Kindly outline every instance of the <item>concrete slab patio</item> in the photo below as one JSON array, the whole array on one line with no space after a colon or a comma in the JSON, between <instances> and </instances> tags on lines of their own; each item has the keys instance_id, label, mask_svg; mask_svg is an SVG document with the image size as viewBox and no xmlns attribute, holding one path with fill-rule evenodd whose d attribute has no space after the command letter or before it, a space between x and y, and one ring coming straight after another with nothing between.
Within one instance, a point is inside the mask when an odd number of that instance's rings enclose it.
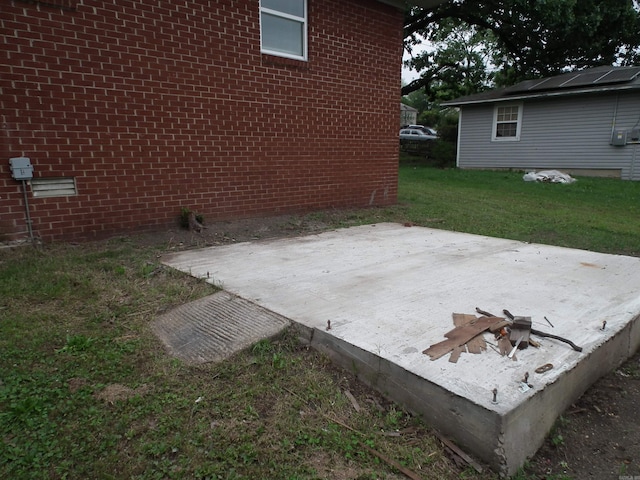
<instances>
[{"instance_id":1,"label":"concrete slab patio","mask_svg":"<svg viewBox=\"0 0 640 480\"><path fill-rule=\"evenodd\" d=\"M640 258L605 254L397 224L379 224L332 231L303 237L243 243L182 252L166 256L163 263L211 282L227 291L302 326L311 344L399 403L424 416L426 421L502 474L510 475L538 449L557 417L596 380L631 356L640 346ZM452 313L474 314L477 307L499 315L506 308L514 314L533 317L533 328L568 338L584 349L580 352L557 340L533 336L542 346L518 351L516 362L501 355L491 347L480 354L463 353L457 363L450 363L447 356L434 360L421 352L430 346L445 339L444 334L453 328ZM535 368L552 363L552 369L538 375ZM521 381L527 372L531 389L524 389Z\"/></svg>"}]
</instances>

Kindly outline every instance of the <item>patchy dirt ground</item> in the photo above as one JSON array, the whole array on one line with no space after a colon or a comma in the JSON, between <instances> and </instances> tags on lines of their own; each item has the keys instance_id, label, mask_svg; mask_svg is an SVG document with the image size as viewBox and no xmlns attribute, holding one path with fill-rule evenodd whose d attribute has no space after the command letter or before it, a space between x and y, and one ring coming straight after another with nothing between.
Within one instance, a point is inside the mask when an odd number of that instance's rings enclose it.
<instances>
[{"instance_id":1,"label":"patchy dirt ground","mask_svg":"<svg viewBox=\"0 0 640 480\"><path fill-rule=\"evenodd\" d=\"M206 225L200 232L190 231L177 225L173 228L167 230L141 235L140 240L156 245L165 245L167 250L179 250L260 240L271 238L282 238L322 232L330 227L329 222L333 221L332 217L327 216L327 221L320 220L310 216L283 215L274 217L247 219L240 219L233 221L224 221ZM344 217L345 213L336 213L336 220L340 214Z\"/></svg>"},{"instance_id":2,"label":"patchy dirt ground","mask_svg":"<svg viewBox=\"0 0 640 480\"><path fill-rule=\"evenodd\" d=\"M640 479L640 353L636 355L619 368L602 378L587 391L557 422L542 448L538 452L527 470L538 478L557 478L561 473L575 479Z\"/></svg>"},{"instance_id":3,"label":"patchy dirt ground","mask_svg":"<svg viewBox=\"0 0 640 480\"><path fill-rule=\"evenodd\" d=\"M619 368L604 377L588 390L557 422L555 427L535 457L529 462L523 475L517 478L538 479L626 479L640 480L640 352ZM348 226L353 215L343 212L320 217L287 215L276 217L221 222L209 225L199 233L178 228L143 236L143 241L163 245L168 251L226 244L319 233L335 225Z\"/></svg>"}]
</instances>

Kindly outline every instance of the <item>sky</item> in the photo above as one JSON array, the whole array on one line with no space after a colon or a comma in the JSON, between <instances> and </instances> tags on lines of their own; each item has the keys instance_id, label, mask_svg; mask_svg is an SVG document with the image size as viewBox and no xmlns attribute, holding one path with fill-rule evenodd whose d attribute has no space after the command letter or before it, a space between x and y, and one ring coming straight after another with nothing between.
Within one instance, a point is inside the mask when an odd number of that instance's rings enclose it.
<instances>
[{"instance_id":1,"label":"sky","mask_svg":"<svg viewBox=\"0 0 640 480\"><path fill-rule=\"evenodd\" d=\"M402 71L402 80L405 85L416 79L420 76L418 72L408 69L403 66ZM427 46L423 44L424 45L417 45L413 47L413 53L416 54L420 53L427 49ZM411 55L404 51L403 58L403 62L411 58Z\"/></svg>"},{"instance_id":2,"label":"sky","mask_svg":"<svg viewBox=\"0 0 640 480\"><path fill-rule=\"evenodd\" d=\"M403 66L402 73L402 80L403 84L407 84L416 79L419 77L419 73L413 70L408 69Z\"/></svg>"}]
</instances>

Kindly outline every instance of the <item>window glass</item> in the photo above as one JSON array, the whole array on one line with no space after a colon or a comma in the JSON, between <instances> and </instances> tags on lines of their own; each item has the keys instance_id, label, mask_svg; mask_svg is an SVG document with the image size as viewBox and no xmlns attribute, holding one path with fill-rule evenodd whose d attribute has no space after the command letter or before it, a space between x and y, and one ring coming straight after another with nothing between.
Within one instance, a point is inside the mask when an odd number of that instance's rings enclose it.
<instances>
[{"instance_id":1,"label":"window glass","mask_svg":"<svg viewBox=\"0 0 640 480\"><path fill-rule=\"evenodd\" d=\"M498 107L498 121L517 121L518 117L518 106L511 106L509 107Z\"/></svg>"},{"instance_id":2,"label":"window glass","mask_svg":"<svg viewBox=\"0 0 640 480\"><path fill-rule=\"evenodd\" d=\"M305 17L304 8L304 0L262 0L262 7L265 8L285 13L299 17Z\"/></svg>"},{"instance_id":3,"label":"window glass","mask_svg":"<svg viewBox=\"0 0 640 480\"><path fill-rule=\"evenodd\" d=\"M508 105L506 106L496 106L494 112L494 117L493 140L519 140L522 110L522 105Z\"/></svg>"},{"instance_id":4,"label":"window glass","mask_svg":"<svg viewBox=\"0 0 640 480\"><path fill-rule=\"evenodd\" d=\"M303 43L303 25L299 22L294 21L264 13L262 19L262 29L263 33L262 38L263 47L276 52L288 53L300 56L304 56Z\"/></svg>"},{"instance_id":5,"label":"window glass","mask_svg":"<svg viewBox=\"0 0 640 480\"><path fill-rule=\"evenodd\" d=\"M307 33L306 0L261 0L260 6L261 14L261 48L263 52L297 59L306 60L307 52Z\"/></svg>"},{"instance_id":6,"label":"window glass","mask_svg":"<svg viewBox=\"0 0 640 480\"><path fill-rule=\"evenodd\" d=\"M517 132L517 123L504 123L496 125L496 137L515 137Z\"/></svg>"}]
</instances>

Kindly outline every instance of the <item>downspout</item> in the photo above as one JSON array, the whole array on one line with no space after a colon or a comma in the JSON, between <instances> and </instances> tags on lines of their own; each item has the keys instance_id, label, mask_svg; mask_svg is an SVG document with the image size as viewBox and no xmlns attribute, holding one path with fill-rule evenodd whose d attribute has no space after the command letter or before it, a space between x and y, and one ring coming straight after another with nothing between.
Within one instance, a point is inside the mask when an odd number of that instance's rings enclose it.
<instances>
[{"instance_id":1,"label":"downspout","mask_svg":"<svg viewBox=\"0 0 640 480\"><path fill-rule=\"evenodd\" d=\"M630 180L634 180L634 174L636 159L637 158L638 144L633 145L633 152L631 161L629 178Z\"/></svg>"},{"instance_id":2,"label":"downspout","mask_svg":"<svg viewBox=\"0 0 640 480\"><path fill-rule=\"evenodd\" d=\"M460 169L460 153L462 124L463 116L462 112L462 108L459 108L458 123L458 127L456 143L456 167Z\"/></svg>"},{"instance_id":3,"label":"downspout","mask_svg":"<svg viewBox=\"0 0 640 480\"><path fill-rule=\"evenodd\" d=\"M634 180L634 173L636 160L637 158L638 146L640 142L634 140L634 144L632 157L630 169L630 180ZM636 123L632 128L632 130L633 130L637 129L640 124L640 117L639 117Z\"/></svg>"}]
</instances>

